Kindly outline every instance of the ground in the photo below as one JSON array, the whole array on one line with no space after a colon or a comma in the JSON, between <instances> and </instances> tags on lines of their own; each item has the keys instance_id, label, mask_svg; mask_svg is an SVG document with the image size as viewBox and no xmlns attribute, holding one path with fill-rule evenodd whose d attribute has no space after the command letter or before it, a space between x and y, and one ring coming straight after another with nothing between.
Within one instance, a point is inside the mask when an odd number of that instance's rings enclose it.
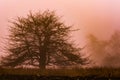
<instances>
[{"instance_id":1,"label":"ground","mask_svg":"<svg viewBox=\"0 0 120 80\"><path fill-rule=\"evenodd\" d=\"M42 71L44 70L34 69L29 69L23 68L25 69L20 68L18 69L9 69L1 68L0 71L0 80L120 80L120 68L90 68L82 69L84 68L78 69L49 69Z\"/></svg>"}]
</instances>

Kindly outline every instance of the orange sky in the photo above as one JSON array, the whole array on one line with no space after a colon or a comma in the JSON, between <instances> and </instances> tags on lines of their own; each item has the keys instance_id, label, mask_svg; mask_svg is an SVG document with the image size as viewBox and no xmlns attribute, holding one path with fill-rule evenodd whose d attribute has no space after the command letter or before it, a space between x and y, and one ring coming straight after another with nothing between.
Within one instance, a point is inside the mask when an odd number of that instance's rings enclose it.
<instances>
[{"instance_id":1,"label":"orange sky","mask_svg":"<svg viewBox=\"0 0 120 80\"><path fill-rule=\"evenodd\" d=\"M77 43L80 43L82 46L85 45L85 35L89 33L92 33L99 37L104 39L109 38L110 34L116 29L120 29L119 27L120 15L119 17L120 11L119 7L120 1L120 0L0 0L0 41L3 41L3 37L7 37L5 35L9 34L8 33L7 29L9 24L8 25L8 20L11 20L12 18L16 18L16 16L25 16L29 11L33 11L36 12L41 10L42 11L47 10L45 9L55 10L58 15L63 16L62 20L65 21L66 24L69 24L74 25L74 28L78 28L81 30L73 34L75 35L74 39L77 40Z\"/></svg>"}]
</instances>

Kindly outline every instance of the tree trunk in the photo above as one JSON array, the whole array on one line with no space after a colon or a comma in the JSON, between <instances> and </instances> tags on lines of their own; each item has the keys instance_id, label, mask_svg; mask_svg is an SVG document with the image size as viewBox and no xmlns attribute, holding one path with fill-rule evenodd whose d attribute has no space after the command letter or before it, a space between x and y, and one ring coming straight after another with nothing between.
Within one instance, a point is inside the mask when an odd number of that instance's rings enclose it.
<instances>
[{"instance_id":1,"label":"tree trunk","mask_svg":"<svg viewBox=\"0 0 120 80\"><path fill-rule=\"evenodd\" d=\"M40 58L39 67L41 70L45 70L46 68L47 56L47 47L49 43L48 44L49 40L49 37L46 33L45 38L43 44L44 45L40 48L39 48L41 53L40 54Z\"/></svg>"},{"instance_id":2,"label":"tree trunk","mask_svg":"<svg viewBox=\"0 0 120 80\"><path fill-rule=\"evenodd\" d=\"M40 56L39 67L41 70L45 70L46 68L46 53L41 53Z\"/></svg>"}]
</instances>

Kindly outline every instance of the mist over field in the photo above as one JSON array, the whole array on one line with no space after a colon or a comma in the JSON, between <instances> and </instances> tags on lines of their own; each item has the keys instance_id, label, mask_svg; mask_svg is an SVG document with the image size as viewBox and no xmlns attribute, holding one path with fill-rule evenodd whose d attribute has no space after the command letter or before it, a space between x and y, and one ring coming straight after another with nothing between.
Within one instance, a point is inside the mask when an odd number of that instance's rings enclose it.
<instances>
[{"instance_id":1,"label":"mist over field","mask_svg":"<svg viewBox=\"0 0 120 80\"><path fill-rule=\"evenodd\" d=\"M120 66L119 61L120 61L118 56L120 56L120 50L119 52L120 46L117 48L119 48L117 53L113 52L116 50L112 50L112 47L109 47L109 46L106 42L109 42L110 38L111 40L111 35L113 35L116 30L120 30L120 6L120 1L118 0L72 0L68 1L62 0L49 0L51 1L45 0L35 0L37 1L31 0L27 1L23 0L1 0L0 3L0 27L0 52L0 56L2 56L5 54L2 49L5 44L5 39L9 34L8 29L10 24L9 21L14 19L18 16L26 16L29 12L30 11L34 12L43 11L48 9L52 11L55 11L58 16L61 16L61 21L62 21L67 25L73 25L73 29L80 29L80 30L73 33L72 34L73 37L72 38L78 46L83 47L87 45L89 45L90 48L94 48L92 49L90 49L86 48L85 54L91 57L89 58L98 64L95 65L113 66L113 62L115 66ZM96 39L96 43L94 46L95 41L91 42L91 38L86 37L89 35L92 34ZM111 52L107 52L110 51L111 49ZM103 50L106 49L105 51ZM100 41L100 45L99 43ZM97 44L97 48L96 46Z\"/></svg>"}]
</instances>

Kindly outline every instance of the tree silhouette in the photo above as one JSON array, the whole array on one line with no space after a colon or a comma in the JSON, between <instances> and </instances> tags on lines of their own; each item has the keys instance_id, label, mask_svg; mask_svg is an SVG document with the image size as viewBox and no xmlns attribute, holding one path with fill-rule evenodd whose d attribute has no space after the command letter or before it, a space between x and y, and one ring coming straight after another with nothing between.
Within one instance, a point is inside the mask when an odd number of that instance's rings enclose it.
<instances>
[{"instance_id":1,"label":"tree silhouette","mask_svg":"<svg viewBox=\"0 0 120 80\"><path fill-rule=\"evenodd\" d=\"M120 52L120 31L115 31L113 35L111 37L109 41L109 46L112 48L110 49L114 51L110 51L115 54L119 54Z\"/></svg>"},{"instance_id":2,"label":"tree silhouette","mask_svg":"<svg viewBox=\"0 0 120 80\"><path fill-rule=\"evenodd\" d=\"M106 57L107 53L106 52L106 48L108 44L108 42L103 40L101 40L92 34L91 33L88 37L88 42L87 46L88 44L87 48L89 51L90 57L89 57L92 62L93 62L93 66L104 66L103 63L104 61L105 63L104 58Z\"/></svg>"},{"instance_id":3,"label":"tree silhouette","mask_svg":"<svg viewBox=\"0 0 120 80\"><path fill-rule=\"evenodd\" d=\"M90 57L90 61L91 59L93 63L94 62L97 66L106 67L120 67L120 62L119 64L120 58L119 54L120 56L120 31L116 31L111 35L110 39L106 40L102 40L98 38L93 35L89 35L88 40L89 38L88 44L88 48L90 56L89 59Z\"/></svg>"},{"instance_id":4,"label":"tree silhouette","mask_svg":"<svg viewBox=\"0 0 120 80\"><path fill-rule=\"evenodd\" d=\"M120 67L120 61L119 63L120 59L120 30L119 32L118 30L114 32L111 36L110 40L107 42L109 43L107 47L107 51L109 55L108 56L105 60L108 61L105 63L109 65L107 66L116 67Z\"/></svg>"},{"instance_id":5,"label":"tree silhouette","mask_svg":"<svg viewBox=\"0 0 120 80\"><path fill-rule=\"evenodd\" d=\"M9 44L9 48L7 48L9 55L5 57L3 57L2 64L4 66L11 67L15 67L23 65L30 65L39 67L41 69L46 69L46 66L49 65L68 65L79 64L83 64L87 61L86 60L85 58L84 60L80 54L80 48L76 48L73 43L70 43L69 38L69 34L72 30L71 31L71 26L66 26L64 23L60 22L59 17L55 15L54 10L53 12L49 11L46 11L42 13L40 12L34 14L30 12L31 13L26 16L28 17L19 17L14 21L11 23L14 24L10 27Z\"/></svg>"}]
</instances>

